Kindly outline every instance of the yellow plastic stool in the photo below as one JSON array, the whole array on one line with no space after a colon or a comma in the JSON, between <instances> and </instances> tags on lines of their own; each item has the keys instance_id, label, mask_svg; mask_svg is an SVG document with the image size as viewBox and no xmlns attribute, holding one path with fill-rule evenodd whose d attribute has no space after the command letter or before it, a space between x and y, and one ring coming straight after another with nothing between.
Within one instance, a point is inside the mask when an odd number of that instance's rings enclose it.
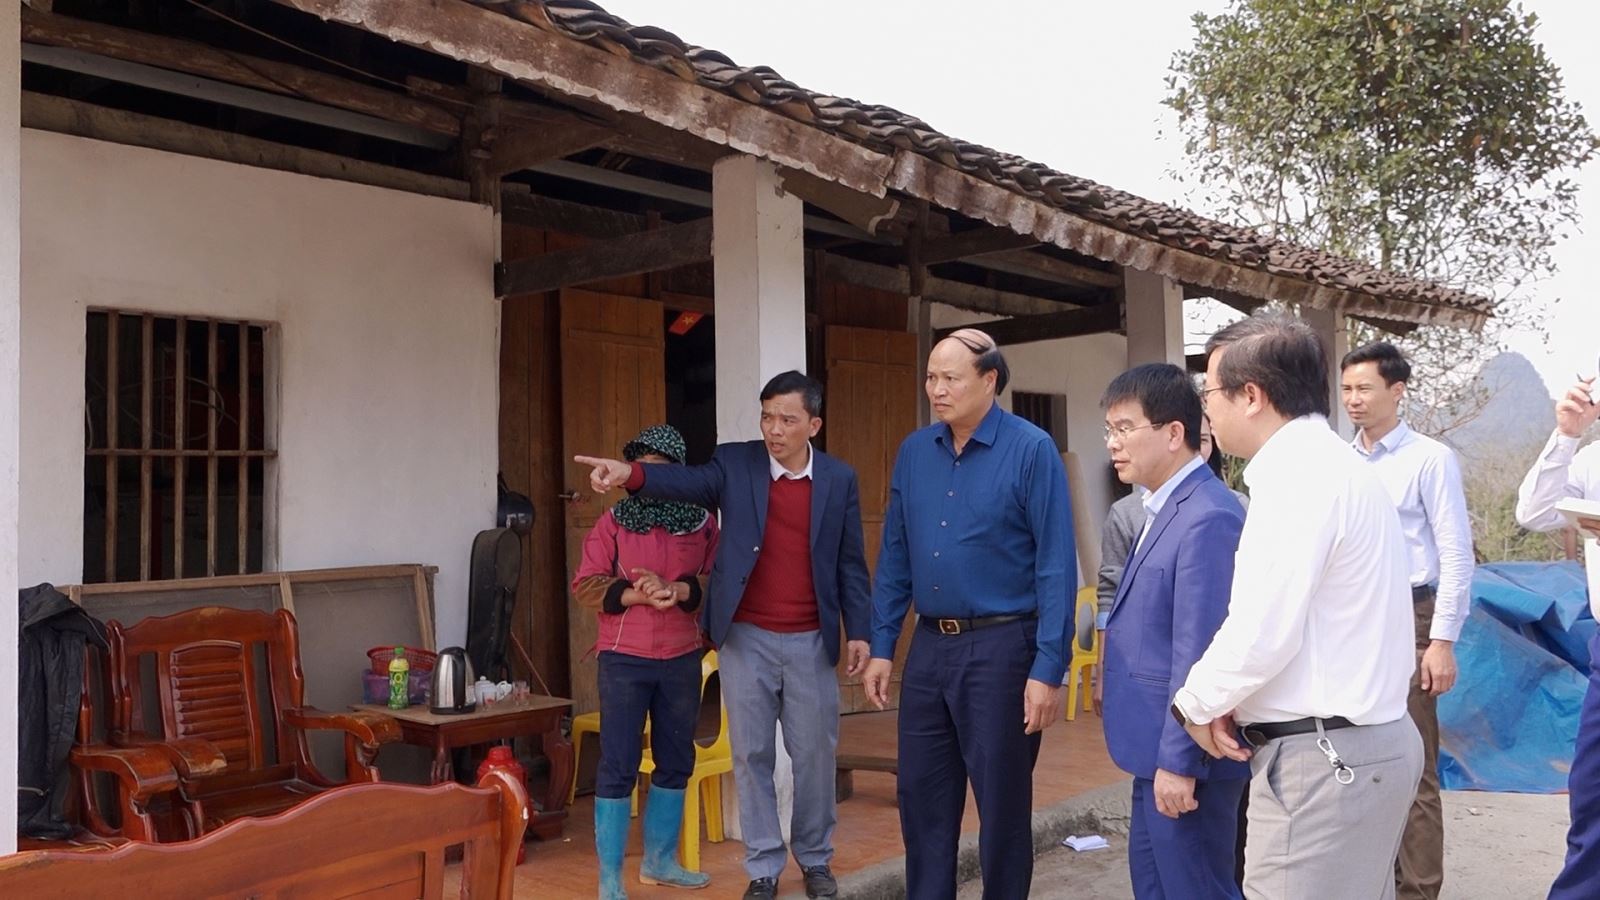
<instances>
[{"instance_id":1,"label":"yellow plastic stool","mask_svg":"<svg viewBox=\"0 0 1600 900\"><path fill-rule=\"evenodd\" d=\"M700 809L704 807L707 840L715 844L724 840L720 780L721 775L732 771L731 745L729 740L726 707L721 701L719 679L717 691L712 695L707 689L719 669L716 651L707 651L702 663L702 707L708 702L716 702L719 709L719 728L715 737L708 745L696 742L694 766L686 787L683 820L680 835L680 863L686 870L699 871L700 853ZM655 770L651 751L646 749L640 767L641 775L647 776ZM637 789L634 794L635 814L637 809Z\"/></svg>"},{"instance_id":2,"label":"yellow plastic stool","mask_svg":"<svg viewBox=\"0 0 1600 900\"><path fill-rule=\"evenodd\" d=\"M1102 649L1100 630L1091 627L1091 647L1085 648L1080 645L1075 628L1067 684L1068 691L1065 714L1066 721L1075 721L1080 683L1083 687L1083 711L1091 710L1092 693L1090 672L1101 660ZM1094 586L1085 586L1078 592L1074 623L1082 623L1086 615L1092 627L1097 611L1096 590Z\"/></svg>"},{"instance_id":3,"label":"yellow plastic stool","mask_svg":"<svg viewBox=\"0 0 1600 900\"><path fill-rule=\"evenodd\" d=\"M571 730L571 740L573 747L573 772L569 792L568 805L575 803L578 778L578 766L581 756L585 734L599 735L601 727L601 717L598 711L575 716L572 721ZM643 733L648 736L650 729L650 723L647 715ZM635 793L634 804L634 814L637 815L637 799Z\"/></svg>"}]
</instances>

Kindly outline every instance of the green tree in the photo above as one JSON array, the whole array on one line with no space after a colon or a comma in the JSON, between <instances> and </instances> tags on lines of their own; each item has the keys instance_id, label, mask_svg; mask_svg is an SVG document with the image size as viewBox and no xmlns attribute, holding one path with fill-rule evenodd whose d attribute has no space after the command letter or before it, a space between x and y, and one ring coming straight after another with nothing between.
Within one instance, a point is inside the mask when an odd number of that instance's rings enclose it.
<instances>
[{"instance_id":1,"label":"green tree","mask_svg":"<svg viewBox=\"0 0 1600 900\"><path fill-rule=\"evenodd\" d=\"M1470 415L1477 405L1469 395L1478 364L1494 355L1509 328L1542 327L1543 315L1528 301L1532 283L1554 271L1551 249L1577 221L1575 169L1594 156L1598 144L1578 106L1563 97L1561 74L1535 39L1537 18L1506 0L1238 0L1222 15L1196 14L1193 46L1173 56L1166 103L1177 112L1193 202L1218 216L1272 235L1476 292L1494 300L1496 318L1481 336L1443 328L1421 328L1400 340L1418 368L1410 412L1417 419ZM1452 423L1434 420L1428 430L1441 434ZM1353 340L1373 334L1358 325Z\"/></svg>"}]
</instances>

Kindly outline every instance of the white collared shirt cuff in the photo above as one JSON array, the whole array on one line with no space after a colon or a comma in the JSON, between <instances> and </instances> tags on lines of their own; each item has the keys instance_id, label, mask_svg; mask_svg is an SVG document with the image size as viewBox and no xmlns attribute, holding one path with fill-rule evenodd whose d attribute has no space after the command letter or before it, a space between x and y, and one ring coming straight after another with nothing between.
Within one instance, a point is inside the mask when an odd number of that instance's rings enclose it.
<instances>
[{"instance_id":1,"label":"white collared shirt cuff","mask_svg":"<svg viewBox=\"0 0 1600 900\"><path fill-rule=\"evenodd\" d=\"M1570 463L1579 448L1581 438L1567 436L1558 430L1554 432L1547 451L1545 455L1545 459L1552 462Z\"/></svg>"},{"instance_id":2,"label":"white collared shirt cuff","mask_svg":"<svg viewBox=\"0 0 1600 900\"><path fill-rule=\"evenodd\" d=\"M1457 620L1446 620L1435 617L1430 628L1429 640L1456 642L1464 626L1464 622Z\"/></svg>"},{"instance_id":3,"label":"white collared shirt cuff","mask_svg":"<svg viewBox=\"0 0 1600 900\"><path fill-rule=\"evenodd\" d=\"M1198 698L1186 688L1181 688L1174 697L1174 703L1190 723L1197 725L1209 724L1216 717L1205 712L1203 707Z\"/></svg>"}]
</instances>

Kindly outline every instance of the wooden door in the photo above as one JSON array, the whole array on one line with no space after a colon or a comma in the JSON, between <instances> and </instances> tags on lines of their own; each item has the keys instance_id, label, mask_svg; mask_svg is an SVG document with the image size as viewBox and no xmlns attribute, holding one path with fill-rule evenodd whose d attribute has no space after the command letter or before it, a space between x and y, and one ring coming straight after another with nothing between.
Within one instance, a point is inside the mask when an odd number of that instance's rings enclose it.
<instances>
[{"instance_id":1,"label":"wooden door","mask_svg":"<svg viewBox=\"0 0 1600 900\"><path fill-rule=\"evenodd\" d=\"M646 426L665 422L664 329L661 302L579 290L563 290L560 295L562 432L566 492L570 498L565 513L568 585L580 558L583 540L601 514L622 496L617 492L596 496L589 487L589 470L571 461L576 454L618 457L624 444ZM597 633L596 613L578 607L568 594L568 629L574 714L598 710L597 665L592 651Z\"/></svg>"},{"instance_id":2,"label":"wooden door","mask_svg":"<svg viewBox=\"0 0 1600 900\"><path fill-rule=\"evenodd\" d=\"M916 334L872 329L832 326L826 328L827 394L824 410L825 434L827 450L855 467L858 478L868 568L875 568L889 494L890 475L901 441L917 427L917 405L921 400ZM841 711L847 713L871 709L859 679L844 675L845 658L840 661ZM909 627L903 631L895 656L895 697L910 635Z\"/></svg>"}]
</instances>

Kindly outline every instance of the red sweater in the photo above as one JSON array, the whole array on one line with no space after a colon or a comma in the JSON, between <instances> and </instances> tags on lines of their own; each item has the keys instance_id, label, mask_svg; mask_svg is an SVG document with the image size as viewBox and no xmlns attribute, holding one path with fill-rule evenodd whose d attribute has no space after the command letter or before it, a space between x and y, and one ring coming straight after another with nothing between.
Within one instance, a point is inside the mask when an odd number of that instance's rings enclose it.
<instances>
[{"instance_id":1,"label":"red sweater","mask_svg":"<svg viewBox=\"0 0 1600 900\"><path fill-rule=\"evenodd\" d=\"M748 623L772 632L793 633L820 629L812 570L810 544L812 480L781 478L770 484L767 517L758 558L745 587L734 621Z\"/></svg>"}]
</instances>

